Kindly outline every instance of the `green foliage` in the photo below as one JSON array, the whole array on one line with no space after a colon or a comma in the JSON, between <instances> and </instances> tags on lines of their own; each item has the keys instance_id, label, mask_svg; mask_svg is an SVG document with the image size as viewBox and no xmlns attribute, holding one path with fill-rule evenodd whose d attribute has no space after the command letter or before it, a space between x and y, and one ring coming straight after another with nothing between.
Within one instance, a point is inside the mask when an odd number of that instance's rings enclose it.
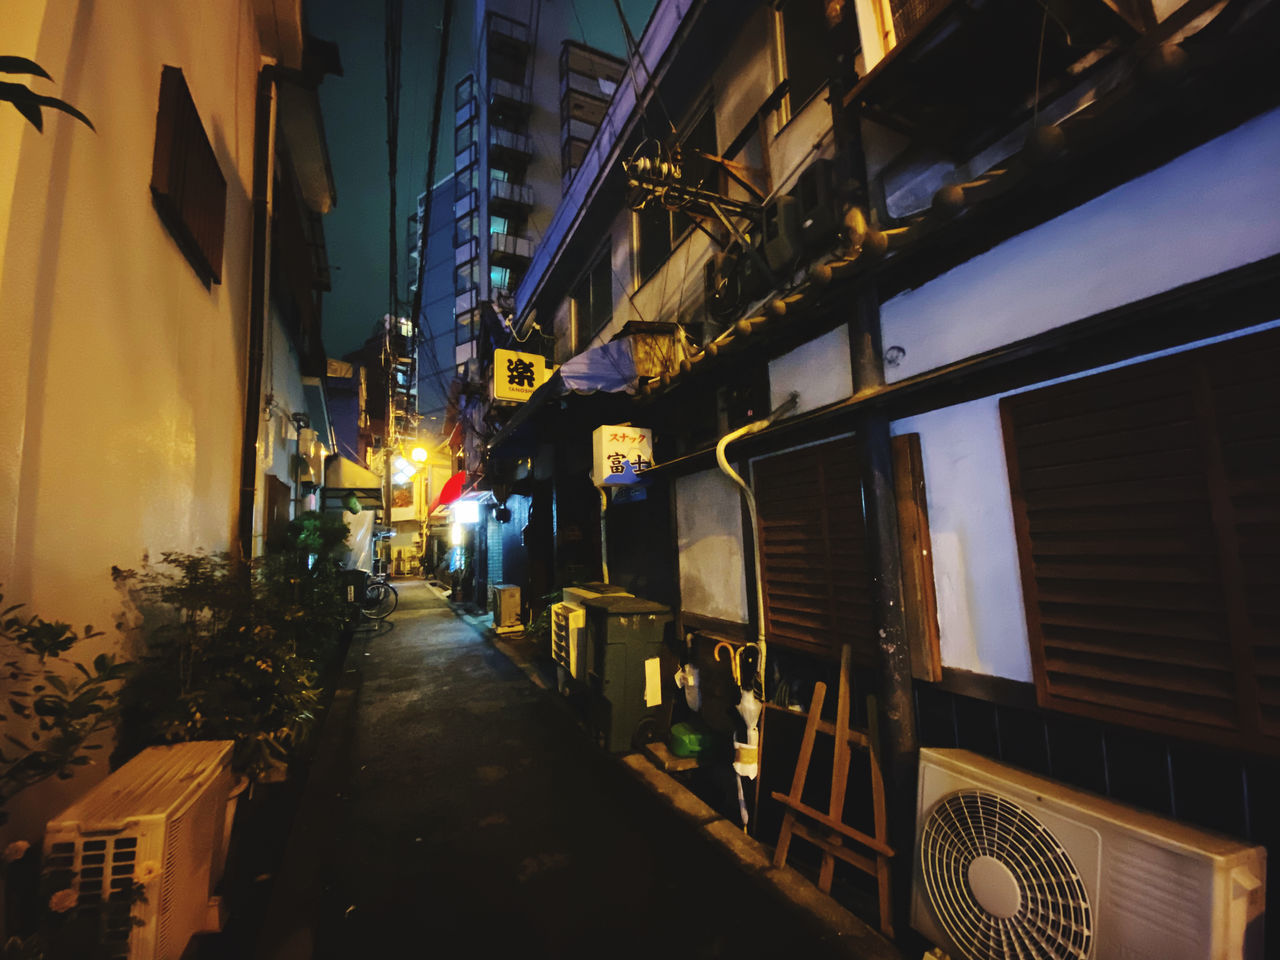
<instances>
[{"instance_id":1,"label":"green foliage","mask_svg":"<svg viewBox=\"0 0 1280 960\"><path fill-rule=\"evenodd\" d=\"M55 97L38 94L22 84L0 81L0 101L8 101L39 131L43 131L43 118L42 107L49 107L66 113L93 129L93 124L83 113L68 103ZM0 73L29 75L48 80L52 80L49 74L35 62L26 58L14 56L0 56Z\"/></svg>"},{"instance_id":2,"label":"green foliage","mask_svg":"<svg viewBox=\"0 0 1280 960\"><path fill-rule=\"evenodd\" d=\"M103 652L88 663L68 655L80 644L103 635L88 625L79 633L65 623L20 614L21 604L0 610L0 647L4 657L0 672L7 693L0 709L0 727L5 742L0 747L0 824L8 818L3 808L18 792L52 777L71 778L74 767L91 763L90 752L101 746L90 742L96 735L113 727L118 717L117 684L126 678L132 665Z\"/></svg>"},{"instance_id":3,"label":"green foliage","mask_svg":"<svg viewBox=\"0 0 1280 960\"><path fill-rule=\"evenodd\" d=\"M145 563L139 571L116 571L116 578L132 584L150 621L145 656L125 687L125 721L121 737L122 759L151 744L198 739L234 739L234 768L260 779L278 773L309 734L320 695L317 675L335 652L349 615L330 556L346 538L346 525L317 514L304 514L291 523L287 543L246 570L234 564L227 554L164 553L159 564Z\"/></svg>"}]
</instances>

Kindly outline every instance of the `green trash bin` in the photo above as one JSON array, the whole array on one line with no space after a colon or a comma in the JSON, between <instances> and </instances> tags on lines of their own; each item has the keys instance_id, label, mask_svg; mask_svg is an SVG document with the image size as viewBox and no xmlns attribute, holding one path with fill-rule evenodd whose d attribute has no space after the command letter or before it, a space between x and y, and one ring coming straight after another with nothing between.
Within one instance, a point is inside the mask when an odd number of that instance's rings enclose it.
<instances>
[{"instance_id":1,"label":"green trash bin","mask_svg":"<svg viewBox=\"0 0 1280 960\"><path fill-rule=\"evenodd\" d=\"M630 750L645 721L655 716L661 706L663 671L661 656L666 625L672 620L670 608L662 604L628 595L609 595L582 600L586 613L588 664L587 685L590 691L592 726L603 745L612 752L624 752Z\"/></svg>"}]
</instances>

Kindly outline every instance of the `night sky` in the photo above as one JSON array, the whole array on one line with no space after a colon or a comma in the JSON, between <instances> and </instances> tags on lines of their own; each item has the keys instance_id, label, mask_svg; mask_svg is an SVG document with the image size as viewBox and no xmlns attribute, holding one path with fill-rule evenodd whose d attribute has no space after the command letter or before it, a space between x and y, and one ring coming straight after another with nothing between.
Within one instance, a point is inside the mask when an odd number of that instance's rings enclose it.
<instances>
[{"instance_id":1,"label":"night sky","mask_svg":"<svg viewBox=\"0 0 1280 960\"><path fill-rule=\"evenodd\" d=\"M389 194L385 92L384 5L374 0L308 0L308 29L315 36L338 43L345 76L325 78L319 91L337 191L337 207L324 219L333 290L323 298L324 338L329 356L342 356L361 345L388 307L389 268L388 206ZM426 183L429 136L443 5L442 0L404 0L397 193L397 238L401 297L407 298L406 224ZM453 85L472 69L474 0L455 0L448 69L435 180L440 180L453 170ZM576 6L583 31L576 39L620 56L626 56L623 35L613 4L604 0L568 0ZM623 0L628 20L635 37L640 37L656 0Z\"/></svg>"}]
</instances>

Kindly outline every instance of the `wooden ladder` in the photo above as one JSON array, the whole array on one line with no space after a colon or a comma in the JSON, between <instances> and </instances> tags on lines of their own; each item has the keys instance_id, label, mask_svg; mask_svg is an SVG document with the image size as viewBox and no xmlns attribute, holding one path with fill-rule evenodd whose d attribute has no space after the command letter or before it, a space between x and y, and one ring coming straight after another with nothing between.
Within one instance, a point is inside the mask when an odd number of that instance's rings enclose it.
<instances>
[{"instance_id":1,"label":"wooden ladder","mask_svg":"<svg viewBox=\"0 0 1280 960\"><path fill-rule=\"evenodd\" d=\"M821 715L827 685L816 682L789 794L773 791L772 797L786 808L773 860L775 868L785 866L793 834L811 843L823 851L817 887L825 893L830 893L836 857L877 879L880 930L887 937L893 936L890 885L890 859L895 853L887 842L887 824L884 781L872 741L866 732L849 728L851 647L844 644L841 656L835 724L823 721ZM874 837L842 822L852 745L865 750L869 760L874 818ZM829 803L826 813L806 804L802 798L816 736L820 732L834 737L834 753ZM870 851L870 855L848 848L845 841L852 841ZM799 822L800 816L813 823Z\"/></svg>"}]
</instances>

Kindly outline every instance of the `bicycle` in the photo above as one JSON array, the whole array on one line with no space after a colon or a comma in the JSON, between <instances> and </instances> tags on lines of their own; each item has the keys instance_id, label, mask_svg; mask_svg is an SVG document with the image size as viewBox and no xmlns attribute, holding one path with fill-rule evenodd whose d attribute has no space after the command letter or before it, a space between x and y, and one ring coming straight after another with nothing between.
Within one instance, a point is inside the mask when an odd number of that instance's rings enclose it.
<instances>
[{"instance_id":1,"label":"bicycle","mask_svg":"<svg viewBox=\"0 0 1280 960\"><path fill-rule=\"evenodd\" d=\"M398 593L395 588L387 579L386 574L371 574L366 581L364 597L360 604L361 615L370 620L383 620L395 610L398 604Z\"/></svg>"},{"instance_id":2,"label":"bicycle","mask_svg":"<svg viewBox=\"0 0 1280 960\"><path fill-rule=\"evenodd\" d=\"M394 586L389 583L385 574L371 574L362 570L345 570L342 575L345 585L346 599L353 609L359 611L359 617L372 621L382 621L395 610L398 604L398 594Z\"/></svg>"}]
</instances>

